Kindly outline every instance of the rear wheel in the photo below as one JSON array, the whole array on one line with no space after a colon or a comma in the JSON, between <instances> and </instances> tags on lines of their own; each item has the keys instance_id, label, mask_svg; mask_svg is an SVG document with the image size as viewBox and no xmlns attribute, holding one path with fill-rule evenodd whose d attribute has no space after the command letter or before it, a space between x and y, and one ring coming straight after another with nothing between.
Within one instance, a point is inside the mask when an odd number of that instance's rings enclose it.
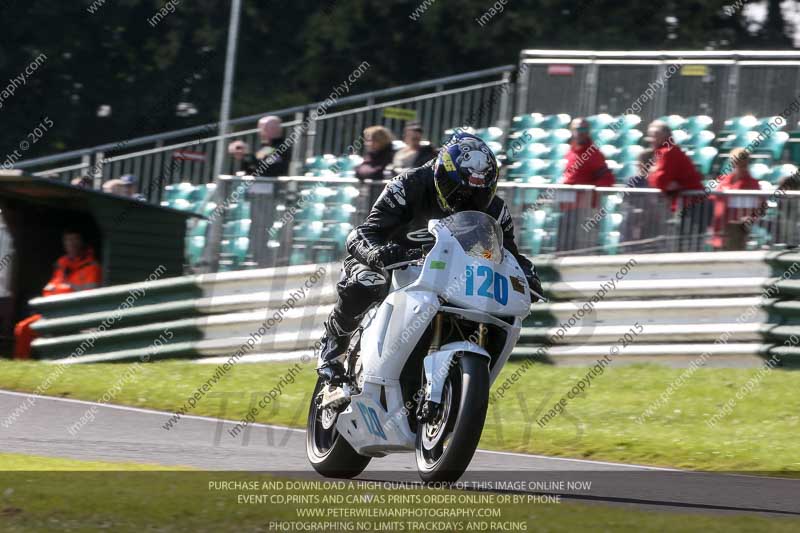
<instances>
[{"instance_id":1,"label":"rear wheel","mask_svg":"<svg viewBox=\"0 0 800 533\"><path fill-rule=\"evenodd\" d=\"M336 428L336 423L338 419L338 412L333 409L320 409L318 401L319 394L325 384L321 378L317 382L312 396L307 423L307 456L313 468L319 473L327 477L344 478L351 478L361 473L372 459L358 454L339 433Z\"/></svg>"},{"instance_id":2,"label":"rear wheel","mask_svg":"<svg viewBox=\"0 0 800 533\"><path fill-rule=\"evenodd\" d=\"M466 353L458 359L458 364L452 365L444 385L441 403L425 422L418 424L416 443L416 456L419 475L425 482L455 482L466 470L475 452L482 432L488 405L489 383L489 371L487 359L481 355Z\"/></svg>"}]
</instances>

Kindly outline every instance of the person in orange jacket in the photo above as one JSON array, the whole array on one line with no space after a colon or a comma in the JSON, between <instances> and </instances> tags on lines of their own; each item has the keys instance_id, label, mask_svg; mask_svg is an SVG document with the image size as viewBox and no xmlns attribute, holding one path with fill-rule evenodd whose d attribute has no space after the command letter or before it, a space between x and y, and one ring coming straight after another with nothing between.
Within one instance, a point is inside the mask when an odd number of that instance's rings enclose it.
<instances>
[{"instance_id":1,"label":"person in orange jacket","mask_svg":"<svg viewBox=\"0 0 800 533\"><path fill-rule=\"evenodd\" d=\"M53 275L42 291L43 296L47 296L70 293L99 287L102 280L102 268L95 258L93 249L85 244L81 234L74 230L66 229L63 234L63 243L65 255L59 258L54 267ZM14 357L20 359L30 358L31 344L36 335L31 326L42 317L38 314L34 314L16 324L14 331L15 337Z\"/></svg>"}]
</instances>

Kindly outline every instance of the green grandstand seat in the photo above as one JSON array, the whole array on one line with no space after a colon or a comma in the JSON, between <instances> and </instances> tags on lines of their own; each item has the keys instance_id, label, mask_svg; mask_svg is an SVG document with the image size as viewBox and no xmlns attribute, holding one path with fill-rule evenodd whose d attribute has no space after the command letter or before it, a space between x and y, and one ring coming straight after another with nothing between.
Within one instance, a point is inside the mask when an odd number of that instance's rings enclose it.
<instances>
[{"instance_id":1,"label":"green grandstand seat","mask_svg":"<svg viewBox=\"0 0 800 533\"><path fill-rule=\"evenodd\" d=\"M289 262L291 266L309 264L313 263L312 252L311 247L304 245L292 245Z\"/></svg>"},{"instance_id":2,"label":"green grandstand seat","mask_svg":"<svg viewBox=\"0 0 800 533\"><path fill-rule=\"evenodd\" d=\"M513 193L513 205L518 206L529 206L535 204L539 198L539 196L543 189L533 188L516 188ZM537 185L546 185L552 183L552 179L537 175L524 177L513 180L518 183Z\"/></svg>"},{"instance_id":3,"label":"green grandstand seat","mask_svg":"<svg viewBox=\"0 0 800 533\"><path fill-rule=\"evenodd\" d=\"M640 124L642 119L639 115L631 114L625 114L617 117L611 125L610 128L617 132L622 132L630 130L636 128Z\"/></svg>"},{"instance_id":4,"label":"green grandstand seat","mask_svg":"<svg viewBox=\"0 0 800 533\"><path fill-rule=\"evenodd\" d=\"M515 141L517 143L535 143L550 144L551 132L541 128L531 128L512 134L508 139L508 145Z\"/></svg>"},{"instance_id":5,"label":"green grandstand seat","mask_svg":"<svg viewBox=\"0 0 800 533\"><path fill-rule=\"evenodd\" d=\"M754 131L748 131L738 134L729 134L723 141L721 145L721 151L729 151L735 148L742 148L754 143L756 138L759 136L759 133Z\"/></svg>"},{"instance_id":6,"label":"green grandstand seat","mask_svg":"<svg viewBox=\"0 0 800 533\"><path fill-rule=\"evenodd\" d=\"M297 210L294 217L299 221L316 221L322 219L325 211L325 204L320 202L307 202L309 203L304 203L302 209Z\"/></svg>"},{"instance_id":7,"label":"green grandstand seat","mask_svg":"<svg viewBox=\"0 0 800 533\"><path fill-rule=\"evenodd\" d=\"M760 181L763 180L769 181L773 169L767 165L763 163L754 163L749 165L749 171L753 178Z\"/></svg>"},{"instance_id":8,"label":"green grandstand seat","mask_svg":"<svg viewBox=\"0 0 800 533\"><path fill-rule=\"evenodd\" d=\"M304 168L305 175L310 176L322 177L334 175L335 173L330 169L335 165L337 161L336 157L330 154L326 154L324 155L311 157L307 159Z\"/></svg>"},{"instance_id":9,"label":"green grandstand seat","mask_svg":"<svg viewBox=\"0 0 800 533\"><path fill-rule=\"evenodd\" d=\"M609 129L603 129L593 133L593 140L596 145L601 146L607 144L612 144L612 143L616 136L616 134L613 130Z\"/></svg>"},{"instance_id":10,"label":"green grandstand seat","mask_svg":"<svg viewBox=\"0 0 800 533\"><path fill-rule=\"evenodd\" d=\"M673 115L662 116L657 119L664 122L668 125L670 129L674 130L679 129L683 129L688 120L680 115L673 114Z\"/></svg>"},{"instance_id":11,"label":"green grandstand seat","mask_svg":"<svg viewBox=\"0 0 800 533\"><path fill-rule=\"evenodd\" d=\"M542 120L543 116L541 113L532 113L513 117L511 127L512 132L520 131L532 128L538 127Z\"/></svg>"},{"instance_id":12,"label":"green grandstand seat","mask_svg":"<svg viewBox=\"0 0 800 533\"><path fill-rule=\"evenodd\" d=\"M342 204L334 206L325 209L322 219L337 222L347 222L351 220L357 210L352 204Z\"/></svg>"},{"instance_id":13,"label":"green grandstand seat","mask_svg":"<svg viewBox=\"0 0 800 533\"><path fill-rule=\"evenodd\" d=\"M502 138L503 134L503 129L496 127L490 127L486 128L482 128L475 131L475 135L483 140L488 143L494 141L498 141Z\"/></svg>"},{"instance_id":14,"label":"green grandstand seat","mask_svg":"<svg viewBox=\"0 0 800 533\"><path fill-rule=\"evenodd\" d=\"M775 161L780 161L789 138L789 134L782 131L775 131L761 142L752 152L758 154L763 153L768 155Z\"/></svg>"},{"instance_id":15,"label":"green grandstand seat","mask_svg":"<svg viewBox=\"0 0 800 533\"><path fill-rule=\"evenodd\" d=\"M626 184L638 171L638 163L634 161L629 161L624 163L617 169L613 171L616 179L616 183L621 184Z\"/></svg>"},{"instance_id":16,"label":"green grandstand seat","mask_svg":"<svg viewBox=\"0 0 800 533\"><path fill-rule=\"evenodd\" d=\"M187 232L187 236L205 236L209 224L208 220L199 219L189 220L189 228Z\"/></svg>"},{"instance_id":17,"label":"green grandstand seat","mask_svg":"<svg viewBox=\"0 0 800 533\"><path fill-rule=\"evenodd\" d=\"M691 135L687 131L679 129L673 129L672 133L672 137L675 143L683 148L687 147L691 139Z\"/></svg>"},{"instance_id":18,"label":"green grandstand seat","mask_svg":"<svg viewBox=\"0 0 800 533\"><path fill-rule=\"evenodd\" d=\"M312 241L318 241L320 238L325 225L322 221L317 220L310 222L297 224L293 229L293 236L295 241L303 240Z\"/></svg>"},{"instance_id":19,"label":"green grandstand seat","mask_svg":"<svg viewBox=\"0 0 800 533\"><path fill-rule=\"evenodd\" d=\"M549 159L552 147L540 142L536 142L524 146L520 149L514 149L518 145L514 145L514 148L509 149L507 155L510 162L527 159Z\"/></svg>"},{"instance_id":20,"label":"green grandstand seat","mask_svg":"<svg viewBox=\"0 0 800 533\"><path fill-rule=\"evenodd\" d=\"M192 195L196 192L197 188L194 184L186 182L180 182L182 183L164 186L164 199L168 201L181 198L186 200L193 201Z\"/></svg>"},{"instance_id":21,"label":"green grandstand seat","mask_svg":"<svg viewBox=\"0 0 800 533\"><path fill-rule=\"evenodd\" d=\"M708 130L713 125L713 119L706 115L697 115L686 117L686 121L681 128L694 135L702 131Z\"/></svg>"},{"instance_id":22,"label":"green grandstand seat","mask_svg":"<svg viewBox=\"0 0 800 533\"><path fill-rule=\"evenodd\" d=\"M356 155L350 155L348 156L343 156L338 158L333 166L328 169L337 168L338 170L337 174L345 175L354 173L356 167L363 162L363 157Z\"/></svg>"},{"instance_id":23,"label":"green grandstand seat","mask_svg":"<svg viewBox=\"0 0 800 533\"><path fill-rule=\"evenodd\" d=\"M786 121L782 117L778 116L772 116L768 117L763 117L759 119L755 128L753 128L762 131L766 128L774 127L778 130L783 130L786 125Z\"/></svg>"},{"instance_id":24,"label":"green grandstand seat","mask_svg":"<svg viewBox=\"0 0 800 533\"><path fill-rule=\"evenodd\" d=\"M714 161L718 153L717 149L709 146L695 150L687 151L687 154L698 168L701 173L705 175L710 174Z\"/></svg>"},{"instance_id":25,"label":"green grandstand seat","mask_svg":"<svg viewBox=\"0 0 800 533\"><path fill-rule=\"evenodd\" d=\"M532 158L511 164L508 168L508 176L510 179L519 178L525 178L537 175L542 175L542 172L550 166L550 161L536 158Z\"/></svg>"},{"instance_id":26,"label":"green grandstand seat","mask_svg":"<svg viewBox=\"0 0 800 533\"><path fill-rule=\"evenodd\" d=\"M223 228L223 238L232 239L243 237L249 237L251 223L251 219L240 219L224 223Z\"/></svg>"},{"instance_id":27,"label":"green grandstand seat","mask_svg":"<svg viewBox=\"0 0 800 533\"><path fill-rule=\"evenodd\" d=\"M695 148L702 148L711 145L715 139L715 134L711 131L706 130L702 130L697 132L692 135L687 144L687 146Z\"/></svg>"},{"instance_id":28,"label":"green grandstand seat","mask_svg":"<svg viewBox=\"0 0 800 533\"><path fill-rule=\"evenodd\" d=\"M221 256L233 262L234 265L238 265L246 261L249 249L250 239L246 237L235 237L237 238L224 239L221 241L220 252Z\"/></svg>"},{"instance_id":29,"label":"green grandstand seat","mask_svg":"<svg viewBox=\"0 0 800 533\"><path fill-rule=\"evenodd\" d=\"M250 219L250 201L241 201L241 202L230 204L225 211L225 218L230 221L235 220Z\"/></svg>"},{"instance_id":30,"label":"green grandstand seat","mask_svg":"<svg viewBox=\"0 0 800 533\"><path fill-rule=\"evenodd\" d=\"M187 199L183 198L175 198L168 200L162 200L160 203L161 206L180 210L185 211L189 211L193 212L197 209L195 203Z\"/></svg>"},{"instance_id":31,"label":"green grandstand seat","mask_svg":"<svg viewBox=\"0 0 800 533\"><path fill-rule=\"evenodd\" d=\"M554 145L568 143L570 140L572 135L569 129L562 128L559 128L551 130L548 145Z\"/></svg>"},{"instance_id":32,"label":"green grandstand seat","mask_svg":"<svg viewBox=\"0 0 800 533\"><path fill-rule=\"evenodd\" d=\"M781 164L773 167L771 172L769 175L769 181L773 184L777 185L782 179L796 174L798 171L798 167L793 164Z\"/></svg>"},{"instance_id":33,"label":"green grandstand seat","mask_svg":"<svg viewBox=\"0 0 800 533\"><path fill-rule=\"evenodd\" d=\"M351 185L340 185L333 190L335 190L335 194L329 198L332 202L342 204L350 204L360 195L359 189Z\"/></svg>"},{"instance_id":34,"label":"green grandstand seat","mask_svg":"<svg viewBox=\"0 0 800 533\"><path fill-rule=\"evenodd\" d=\"M739 136L756 128L760 122L754 115L747 115L745 116L735 117L725 120L721 132Z\"/></svg>"},{"instance_id":35,"label":"green grandstand seat","mask_svg":"<svg viewBox=\"0 0 800 533\"><path fill-rule=\"evenodd\" d=\"M635 129L631 129L619 133L610 144L612 144L617 147L627 146L639 144L644 134L639 130Z\"/></svg>"},{"instance_id":36,"label":"green grandstand seat","mask_svg":"<svg viewBox=\"0 0 800 533\"><path fill-rule=\"evenodd\" d=\"M554 129L560 129L567 128L571 121L571 116L568 114L562 113L558 114L546 115L542 117L541 121L538 125L540 128L553 130Z\"/></svg>"},{"instance_id":37,"label":"green grandstand seat","mask_svg":"<svg viewBox=\"0 0 800 533\"><path fill-rule=\"evenodd\" d=\"M616 157L616 161L625 164L625 163L634 162L638 161L639 156L644 149L641 145L629 145L620 147Z\"/></svg>"},{"instance_id":38,"label":"green grandstand seat","mask_svg":"<svg viewBox=\"0 0 800 533\"><path fill-rule=\"evenodd\" d=\"M600 150L603 155L607 160L610 159L615 160L619 153L620 149L613 145L609 144L605 144L600 146Z\"/></svg>"},{"instance_id":39,"label":"green grandstand seat","mask_svg":"<svg viewBox=\"0 0 800 533\"><path fill-rule=\"evenodd\" d=\"M586 119L590 125L591 132L593 132L608 128L612 124L617 121L614 117L609 114L603 113L586 117Z\"/></svg>"},{"instance_id":40,"label":"green grandstand seat","mask_svg":"<svg viewBox=\"0 0 800 533\"><path fill-rule=\"evenodd\" d=\"M206 201L202 206L199 212L199 214L207 217L211 217L216 209L218 205L213 201Z\"/></svg>"},{"instance_id":41,"label":"green grandstand seat","mask_svg":"<svg viewBox=\"0 0 800 533\"><path fill-rule=\"evenodd\" d=\"M497 141L488 141L486 144L496 157L503 153L503 147L501 143Z\"/></svg>"},{"instance_id":42,"label":"green grandstand seat","mask_svg":"<svg viewBox=\"0 0 800 533\"><path fill-rule=\"evenodd\" d=\"M199 235L194 235L187 238L185 244L185 254L190 264L194 265L200 262L203 256L207 237Z\"/></svg>"},{"instance_id":43,"label":"green grandstand seat","mask_svg":"<svg viewBox=\"0 0 800 533\"><path fill-rule=\"evenodd\" d=\"M602 221L599 236L599 241L605 253L611 255L616 255L619 249L620 235L620 229L625 216L621 213L614 212L606 215Z\"/></svg>"},{"instance_id":44,"label":"green grandstand seat","mask_svg":"<svg viewBox=\"0 0 800 533\"><path fill-rule=\"evenodd\" d=\"M565 158L571 147L568 143L560 143L562 144L557 144L552 147L549 154L549 159L554 160L561 159Z\"/></svg>"}]
</instances>

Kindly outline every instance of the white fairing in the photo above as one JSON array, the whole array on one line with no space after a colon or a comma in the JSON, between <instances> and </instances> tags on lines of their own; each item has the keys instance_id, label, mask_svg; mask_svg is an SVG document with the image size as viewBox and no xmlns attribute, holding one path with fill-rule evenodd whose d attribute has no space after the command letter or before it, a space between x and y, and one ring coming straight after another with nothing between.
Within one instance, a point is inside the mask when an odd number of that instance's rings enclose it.
<instances>
[{"instance_id":1,"label":"white fairing","mask_svg":"<svg viewBox=\"0 0 800 533\"><path fill-rule=\"evenodd\" d=\"M337 429L359 454L377 456L393 452L414 450L415 436L408 425L407 412L416 410L416 403L404 405L399 380L402 369L430 323L439 311L460 315L469 320L490 324L505 329L507 338L501 354L489 354L475 342L453 342L426 356L423 363L427 379L427 389L417 394L433 401L440 400L441 390L452 360L460 352L472 352L496 359L491 374L492 383L508 358L519 337L522 320L530 312L530 299L523 271L510 253L502 249L502 262L497 262L467 253L453 231L443 222L432 220L428 229L436 237L436 243L427 255L422 265L394 271L391 292L373 315L365 319L361 342L361 392L351 397L351 404L338 416Z\"/></svg>"}]
</instances>

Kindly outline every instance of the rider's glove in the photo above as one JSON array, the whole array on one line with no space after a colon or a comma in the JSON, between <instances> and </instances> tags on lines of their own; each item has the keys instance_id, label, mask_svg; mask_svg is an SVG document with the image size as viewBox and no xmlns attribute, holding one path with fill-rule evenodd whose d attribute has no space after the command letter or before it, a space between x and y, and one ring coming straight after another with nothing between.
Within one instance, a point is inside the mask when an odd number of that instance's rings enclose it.
<instances>
[{"instance_id":1,"label":"rider's glove","mask_svg":"<svg viewBox=\"0 0 800 533\"><path fill-rule=\"evenodd\" d=\"M369 251L367 255L367 265L376 270L381 270L386 266L408 260L408 253L403 247L395 243L388 244L376 247Z\"/></svg>"},{"instance_id":2,"label":"rider's glove","mask_svg":"<svg viewBox=\"0 0 800 533\"><path fill-rule=\"evenodd\" d=\"M530 289L543 296L543 291L540 279L535 272L527 277L528 284ZM539 299L530 291L530 295L532 303L536 303Z\"/></svg>"}]
</instances>

